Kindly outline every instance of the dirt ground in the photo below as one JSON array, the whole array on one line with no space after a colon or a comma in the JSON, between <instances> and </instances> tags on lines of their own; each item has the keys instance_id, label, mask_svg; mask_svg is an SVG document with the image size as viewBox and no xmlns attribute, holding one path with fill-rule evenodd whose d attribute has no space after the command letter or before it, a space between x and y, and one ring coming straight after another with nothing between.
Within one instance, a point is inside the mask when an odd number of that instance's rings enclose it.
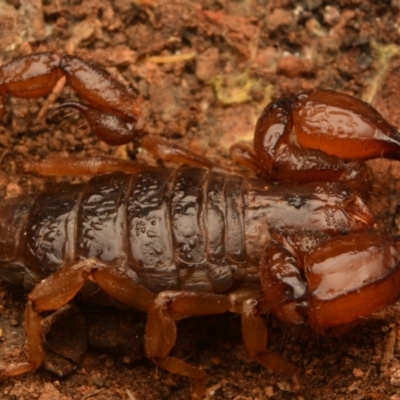
<instances>
[{"instance_id":1,"label":"dirt ground","mask_svg":"<svg viewBox=\"0 0 400 400\"><path fill-rule=\"evenodd\" d=\"M348 93L371 103L395 126L400 127L399 97L400 89L400 1L340 0L331 3L321 0L246 0L240 1L218 0L100 0L0 0L0 65L17 56L42 51L67 52L100 64L144 98L147 131L164 136L210 158L229 164L228 146L240 140L251 140L256 119L265 105L275 98L319 87ZM0 400L42 400L94 399L101 400L190 399L190 382L157 368L143 356L142 334L145 316L95 307L83 307L89 331L89 341L99 349L86 351L73 373L62 379L43 368L20 378L0 381ZM340 337L320 337L306 328L290 328L268 317L270 347L298 366L304 383L306 399L400 399L400 328L397 320L398 304L358 328ZM39 160L51 154L82 156L105 154L157 164L148 154L132 145L110 148L91 135L83 118L76 111L64 110L38 115L47 100L7 98L8 113L0 127L0 194L5 197L42 189L56 180L18 174L17 165L27 159ZM241 340L239 317L226 315L215 317L190 319L179 324L179 340L175 351L178 356L204 368L210 376L208 383L208 399L294 399L288 378L270 374L248 357ZM377 160L368 162L375 176L370 206L376 216L376 229L384 234L400 234L400 216L397 195L400 189L400 169L397 161ZM23 358L23 314L25 294L0 284L0 360L4 362ZM60 327L74 336L86 335L79 315ZM67 86L50 107L76 98ZM115 345L111 352L105 352L104 338Z\"/></svg>"}]
</instances>

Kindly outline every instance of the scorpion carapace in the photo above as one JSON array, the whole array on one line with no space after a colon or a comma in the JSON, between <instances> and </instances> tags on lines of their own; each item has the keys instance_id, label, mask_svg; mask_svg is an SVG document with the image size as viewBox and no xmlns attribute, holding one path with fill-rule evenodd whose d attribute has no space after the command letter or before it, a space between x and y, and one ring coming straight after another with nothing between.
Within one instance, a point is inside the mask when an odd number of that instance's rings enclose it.
<instances>
[{"instance_id":1,"label":"scorpion carapace","mask_svg":"<svg viewBox=\"0 0 400 400\"><path fill-rule=\"evenodd\" d=\"M370 105L346 95L330 91L317 91L279 100L267 106L257 123L253 149L244 145L234 145L230 153L235 160L257 173L258 178L246 178L213 170L216 164L160 137L145 134L139 99L107 73L73 56L44 53L16 59L0 68L1 116L5 113L5 96L37 97L50 93L57 79L64 75L85 103L65 103L84 112L93 131L109 144L119 144L140 138L141 146L161 158L191 165L175 169L156 169L128 161L102 157L86 159L54 159L25 163L24 170L44 175L99 175L82 185L66 185L37 194L26 195L0 203L0 275L3 279L33 289L28 297L25 315L28 361L4 366L2 376L14 376L36 369L42 362L40 312L58 309L71 300L91 279L110 297L148 314L145 336L146 354L153 362L169 371L193 379L192 398L202 398L206 372L169 354L176 341L176 320L193 316L233 312L241 315L243 340L248 353L264 367L292 376L294 390L301 391L298 371L294 366L267 349L267 329L262 315L270 311L283 321L292 324L308 324L317 330L340 330L395 302L400 293L400 239L371 233L375 221L363 199L369 184L369 169L359 160L381 156L400 158L399 134ZM269 183L265 178L292 182Z\"/></svg>"}]
</instances>

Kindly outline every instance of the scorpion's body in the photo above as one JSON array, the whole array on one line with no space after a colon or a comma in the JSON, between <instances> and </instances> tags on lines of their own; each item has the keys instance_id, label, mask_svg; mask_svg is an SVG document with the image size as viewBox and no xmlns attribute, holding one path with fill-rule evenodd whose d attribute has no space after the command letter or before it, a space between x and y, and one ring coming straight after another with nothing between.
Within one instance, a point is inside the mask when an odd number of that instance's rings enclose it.
<instances>
[{"instance_id":1,"label":"scorpion's body","mask_svg":"<svg viewBox=\"0 0 400 400\"><path fill-rule=\"evenodd\" d=\"M183 167L179 169L146 169L135 174L112 174L99 176L82 185L59 185L38 195L32 195L0 204L0 224L3 233L0 254L7 257L1 260L0 276L18 285L22 279L25 287L31 288L42 279L69 262L93 257L124 271L132 279L156 293L168 290L180 290L222 293L235 289L240 285L259 286L259 265L262 252L274 232L303 231L316 231L320 238L326 239L332 235L345 234L355 227L341 205L343 201L361 201L349 189L339 183L327 183L300 185L279 184L271 185L260 179L246 179L198 168ZM316 243L307 243L311 247Z\"/></svg>"},{"instance_id":2,"label":"scorpion's body","mask_svg":"<svg viewBox=\"0 0 400 400\"><path fill-rule=\"evenodd\" d=\"M50 94L62 76L84 101L61 105L76 108L84 114L93 132L105 142L114 145L138 141L144 149L161 160L190 165L176 170L151 168L127 161L102 157L83 159L52 158L39 162L25 161L24 170L42 175L96 175L86 185L60 185L37 195L26 195L0 203L0 278L34 289L28 295L25 317L28 356L26 361L8 364L0 372L4 376L17 376L38 368L43 363L41 320L40 313L59 309L94 281L110 298L147 313L145 348L147 356L160 367L192 380L192 399L199 399L204 395L206 372L170 354L177 337L176 321L187 317L232 312L240 314L244 343L249 355L265 367L292 377L294 391L302 391L297 369L278 355L269 352L267 342L268 333L262 314L270 312L288 324L308 324L316 330L342 330L396 301L400 294L400 239L369 232L374 224L372 215L361 199L370 193L370 173L361 160L380 157L400 159L400 133L369 105L350 96L332 91L315 91L277 100L266 107L256 123L253 147L240 143L231 147L232 159L266 180L219 173L215 163L159 136L146 133L140 99L102 69L71 55L40 53L16 59L0 67L0 119L6 114L6 96L37 97Z\"/></svg>"}]
</instances>

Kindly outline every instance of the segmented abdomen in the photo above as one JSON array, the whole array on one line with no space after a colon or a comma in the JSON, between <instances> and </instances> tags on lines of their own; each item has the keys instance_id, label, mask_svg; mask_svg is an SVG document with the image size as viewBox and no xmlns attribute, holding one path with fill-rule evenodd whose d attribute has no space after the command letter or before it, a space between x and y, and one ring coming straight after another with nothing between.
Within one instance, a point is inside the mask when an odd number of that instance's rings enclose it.
<instances>
[{"instance_id":1,"label":"segmented abdomen","mask_svg":"<svg viewBox=\"0 0 400 400\"><path fill-rule=\"evenodd\" d=\"M25 266L36 273L55 270L69 261L91 257L96 257L124 271L153 291L184 289L188 290L221 292L230 289L236 280L257 280L257 268L249 265L245 243L243 180L236 176L229 176L202 169L185 167L176 170L160 169L147 169L135 175L116 174L99 176L92 179L85 185L69 185L46 192L38 196L30 212L26 226Z\"/></svg>"}]
</instances>

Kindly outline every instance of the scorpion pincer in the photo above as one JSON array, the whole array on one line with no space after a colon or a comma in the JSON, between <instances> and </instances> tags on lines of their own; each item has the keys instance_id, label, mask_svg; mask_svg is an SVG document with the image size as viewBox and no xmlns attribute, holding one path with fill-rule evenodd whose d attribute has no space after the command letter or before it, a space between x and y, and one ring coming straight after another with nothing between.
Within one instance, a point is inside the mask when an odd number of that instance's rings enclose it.
<instances>
[{"instance_id":1,"label":"scorpion pincer","mask_svg":"<svg viewBox=\"0 0 400 400\"><path fill-rule=\"evenodd\" d=\"M83 103L70 102L62 105L77 108L85 115L92 130L107 143L115 145L135 140L157 157L187 165L174 170L153 168L132 162L104 157L88 159L51 159L26 163L24 170L43 175L96 175L89 182L21 196L0 203L0 278L31 290L24 313L28 360L5 365L1 372L4 377L16 376L38 368L42 363L40 313L57 309L67 303L91 281L111 298L148 314L144 340L146 354L157 365L171 372L191 379L193 399L204 396L205 371L169 354L177 338L176 321L187 317L231 312L240 314L244 344L250 356L269 369L292 377L294 391L302 390L297 368L277 354L267 351L267 328L262 314L271 313L287 324L306 324L319 331L341 331L396 301L400 292L400 239L378 235L372 231L374 219L365 203L369 189L369 171L361 160L379 157L400 159L400 135L371 106L350 96L331 91L316 91L278 100L266 107L256 126L253 148L239 143L231 149L232 158L258 176L246 178L217 171L213 162L154 135L146 135L141 110L141 100L102 69L73 56L42 53L18 58L0 67L0 116L4 117L6 96L35 97L49 94L58 79L63 76L82 99Z\"/></svg>"}]
</instances>

